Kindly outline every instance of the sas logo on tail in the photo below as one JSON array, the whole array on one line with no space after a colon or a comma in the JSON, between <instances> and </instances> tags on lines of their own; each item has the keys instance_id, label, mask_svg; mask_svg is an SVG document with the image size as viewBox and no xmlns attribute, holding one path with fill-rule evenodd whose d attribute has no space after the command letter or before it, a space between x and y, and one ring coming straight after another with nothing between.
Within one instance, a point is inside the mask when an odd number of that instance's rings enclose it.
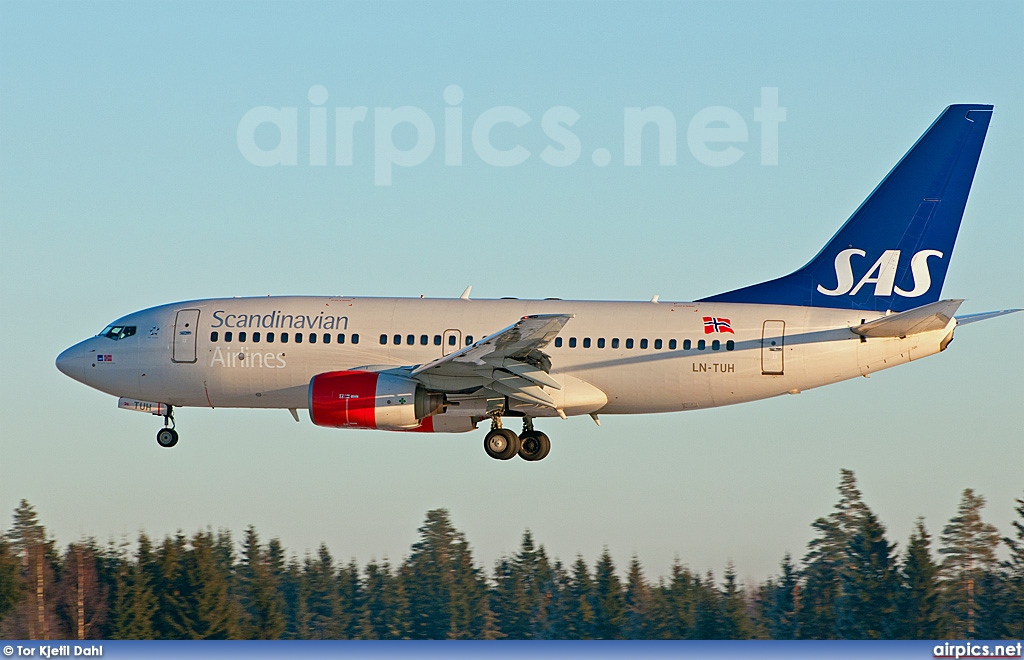
<instances>
[{"instance_id":1,"label":"sas logo on tail","mask_svg":"<svg viewBox=\"0 0 1024 660\"><path fill-rule=\"evenodd\" d=\"M837 283L835 288L827 289L819 284L816 291L829 296L856 295L865 285L874 284L874 295L888 297L894 292L903 297L912 298L922 296L930 289L932 282L928 264L928 257L942 258L943 254L936 250L922 250L913 255L909 263L914 285L910 291L906 291L895 285L896 273L900 258L900 250L886 250L855 285L851 261L853 256L865 257L867 252L854 248L841 250L836 256L834 264Z\"/></svg>"}]
</instances>

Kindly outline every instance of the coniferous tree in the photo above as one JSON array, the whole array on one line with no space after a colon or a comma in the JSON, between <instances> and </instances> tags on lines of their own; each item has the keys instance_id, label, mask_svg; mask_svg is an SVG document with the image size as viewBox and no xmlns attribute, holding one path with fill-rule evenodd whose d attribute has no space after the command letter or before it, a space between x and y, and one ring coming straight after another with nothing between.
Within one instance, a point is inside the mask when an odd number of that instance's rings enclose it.
<instances>
[{"instance_id":1,"label":"coniferous tree","mask_svg":"<svg viewBox=\"0 0 1024 660\"><path fill-rule=\"evenodd\" d=\"M69 638L81 640L102 638L102 628L108 614L107 590L105 585L100 582L97 566L97 550L94 542L69 544L62 563L63 567L56 588L58 596L58 615L63 623L62 627Z\"/></svg>"},{"instance_id":2,"label":"coniferous tree","mask_svg":"<svg viewBox=\"0 0 1024 660\"><path fill-rule=\"evenodd\" d=\"M664 621L662 638L671 639L695 639L697 598L696 593L700 584L699 577L694 575L688 568L682 566L677 559L673 562L669 581L663 592L664 596L666 616Z\"/></svg>"},{"instance_id":3,"label":"coniferous tree","mask_svg":"<svg viewBox=\"0 0 1024 660\"><path fill-rule=\"evenodd\" d=\"M981 510L985 504L985 499L969 488L964 490L957 514L944 528L939 553L944 556L940 570L943 581L946 610L951 620L952 634L960 639L975 639L977 631L979 589L983 588L986 574L997 569L997 564L995 552L1000 540L996 528L981 520Z\"/></svg>"},{"instance_id":4,"label":"coniferous tree","mask_svg":"<svg viewBox=\"0 0 1024 660\"><path fill-rule=\"evenodd\" d=\"M764 597L764 615L768 634L771 639L784 640L799 639L799 630L797 626L797 619L799 599L799 591L798 574L792 562L791 556L788 552L784 557L781 565L782 573L778 582L769 581Z\"/></svg>"},{"instance_id":5,"label":"coniferous tree","mask_svg":"<svg viewBox=\"0 0 1024 660\"><path fill-rule=\"evenodd\" d=\"M939 569L932 559L930 551L931 538L924 526L922 518L918 518L914 531L909 540L900 573L900 588L897 600L897 618L898 626L894 633L897 637L907 639L940 639L946 634L940 597Z\"/></svg>"},{"instance_id":6,"label":"coniferous tree","mask_svg":"<svg viewBox=\"0 0 1024 660\"><path fill-rule=\"evenodd\" d=\"M250 525L246 530L243 542L242 563L240 567L241 601L245 619L243 633L246 638L263 640L280 638L284 633L286 624L284 612L285 606L279 579L282 567L274 563L282 561L284 557L271 555L269 548L265 549L261 546L255 528Z\"/></svg>"},{"instance_id":7,"label":"coniferous tree","mask_svg":"<svg viewBox=\"0 0 1024 660\"><path fill-rule=\"evenodd\" d=\"M713 571L708 570L703 580L695 579L695 620L694 627L691 633L691 639L708 640L724 639L724 617L721 594L716 587Z\"/></svg>"},{"instance_id":8,"label":"coniferous tree","mask_svg":"<svg viewBox=\"0 0 1024 660\"><path fill-rule=\"evenodd\" d=\"M179 610L181 618L173 622L175 633L186 639L232 639L238 637L239 610L230 595L230 555L224 556L225 549L231 553L230 539L223 534L215 536L210 532L198 532L192 537L179 565L181 569L176 582L183 606Z\"/></svg>"},{"instance_id":9,"label":"coniferous tree","mask_svg":"<svg viewBox=\"0 0 1024 660\"><path fill-rule=\"evenodd\" d=\"M871 510L864 505L852 534L847 541L846 560L840 572L842 592L840 603L839 634L843 639L890 639L895 632L893 627L898 585L897 563L895 557L895 544L889 544L885 537L885 529Z\"/></svg>"},{"instance_id":10,"label":"coniferous tree","mask_svg":"<svg viewBox=\"0 0 1024 660\"><path fill-rule=\"evenodd\" d=\"M486 584L478 568L473 565L470 549L464 535L453 528L447 510L439 509L428 512L424 524L419 528L420 538L412 548L412 552L399 571L409 605L410 636L414 639L470 638L493 633L488 624L492 619L488 603Z\"/></svg>"},{"instance_id":11,"label":"coniferous tree","mask_svg":"<svg viewBox=\"0 0 1024 660\"><path fill-rule=\"evenodd\" d=\"M0 535L0 637L4 637L4 623L5 619L25 597L26 589L20 569L20 562L12 545L4 535Z\"/></svg>"},{"instance_id":12,"label":"coniferous tree","mask_svg":"<svg viewBox=\"0 0 1024 660\"><path fill-rule=\"evenodd\" d=\"M138 555L136 560L132 560L125 548L111 549L109 560L112 568L113 588L111 611L108 620L109 637L115 639L153 639L157 635L153 624L154 612L157 608L157 599L151 584L151 577L145 566L151 561L151 550L148 538L145 534L140 534Z\"/></svg>"},{"instance_id":13,"label":"coniferous tree","mask_svg":"<svg viewBox=\"0 0 1024 660\"><path fill-rule=\"evenodd\" d=\"M300 564L297 559L293 557L287 562L280 581L282 596L285 604L286 620L286 625L283 637L287 639L310 639L309 613L307 609L307 582Z\"/></svg>"},{"instance_id":14,"label":"coniferous tree","mask_svg":"<svg viewBox=\"0 0 1024 660\"><path fill-rule=\"evenodd\" d=\"M344 639L352 639L358 637L363 594L361 589L360 570L355 560L351 559L348 565L339 567L338 581L341 610L339 622L340 633Z\"/></svg>"},{"instance_id":15,"label":"coniferous tree","mask_svg":"<svg viewBox=\"0 0 1024 660\"><path fill-rule=\"evenodd\" d=\"M616 573L613 561L607 548L605 548L595 564L594 579L594 624L593 628L595 639L622 639L622 629L625 619L625 606L622 585Z\"/></svg>"},{"instance_id":16,"label":"coniferous tree","mask_svg":"<svg viewBox=\"0 0 1024 660\"><path fill-rule=\"evenodd\" d=\"M653 591L645 578L638 558L634 555L630 562L625 593L625 614L622 633L624 639L649 639L653 637L654 610L654 598Z\"/></svg>"},{"instance_id":17,"label":"coniferous tree","mask_svg":"<svg viewBox=\"0 0 1024 660\"><path fill-rule=\"evenodd\" d=\"M565 633L567 639L595 639L595 634L595 589L588 567L581 556L577 556L567 580L566 588Z\"/></svg>"},{"instance_id":18,"label":"coniferous tree","mask_svg":"<svg viewBox=\"0 0 1024 660\"><path fill-rule=\"evenodd\" d=\"M751 639L753 635L753 624L748 613L746 598L742 589L738 585L734 566L731 560L727 563L722 594L722 623L721 636L726 639Z\"/></svg>"},{"instance_id":19,"label":"coniferous tree","mask_svg":"<svg viewBox=\"0 0 1024 660\"><path fill-rule=\"evenodd\" d=\"M548 626L546 638L553 639L570 639L569 629L570 625L570 614L573 604L570 594L571 577L568 571L559 559L553 559L550 564L550 578L545 588L544 594L546 601Z\"/></svg>"},{"instance_id":20,"label":"coniferous tree","mask_svg":"<svg viewBox=\"0 0 1024 660\"><path fill-rule=\"evenodd\" d=\"M817 639L835 639L841 637L842 631L851 628L849 602L843 591L844 571L847 564L849 545L865 514L866 509L852 471L843 468L839 487L840 499L832 513L826 518L819 518L812 525L819 535L808 544L809 550L804 559L804 584L798 618L798 624L802 638Z\"/></svg>"},{"instance_id":21,"label":"coniferous tree","mask_svg":"<svg viewBox=\"0 0 1024 660\"><path fill-rule=\"evenodd\" d=\"M305 604L305 609L308 614L308 638L317 639L339 639L342 635L342 628L339 621L342 608L335 565L330 552L325 544L321 544L315 557L307 555L303 563L303 593Z\"/></svg>"},{"instance_id":22,"label":"coniferous tree","mask_svg":"<svg viewBox=\"0 0 1024 660\"><path fill-rule=\"evenodd\" d=\"M554 624L551 618L551 603L555 587L553 574L543 547L535 547L531 531L525 530L519 551L514 557L498 560L495 569L491 603L495 618L503 636L512 639L550 639Z\"/></svg>"},{"instance_id":23,"label":"coniferous tree","mask_svg":"<svg viewBox=\"0 0 1024 660\"><path fill-rule=\"evenodd\" d=\"M55 570L58 563L54 542L46 537L45 528L40 524L35 508L22 498L14 513L14 523L8 537L15 555L21 559L21 580L25 587L25 596L10 617L4 634L10 634L12 638L21 638L45 640L60 638L63 633L59 628L56 612L55 583Z\"/></svg>"},{"instance_id":24,"label":"coniferous tree","mask_svg":"<svg viewBox=\"0 0 1024 660\"><path fill-rule=\"evenodd\" d=\"M401 581L393 574L389 562L385 559L380 565L372 560L366 565L362 589L363 596L360 620L359 637L363 639L408 639L409 630L408 615L408 604Z\"/></svg>"},{"instance_id":25,"label":"coniferous tree","mask_svg":"<svg viewBox=\"0 0 1024 660\"><path fill-rule=\"evenodd\" d=\"M1004 537L1003 541L1008 547L1010 552L1009 559L1004 563L1007 599L1005 614L1007 622L1005 633L1005 637L1018 639L1024 638L1024 496L1015 500L1017 518L1010 523L1014 529L1014 537Z\"/></svg>"},{"instance_id":26,"label":"coniferous tree","mask_svg":"<svg viewBox=\"0 0 1024 660\"><path fill-rule=\"evenodd\" d=\"M189 639L185 636L193 624L185 619L189 616L187 603L192 594L183 590L184 563L186 539L179 531L174 538L165 537L150 559L143 564L153 577L152 581L157 601L156 613L154 619L154 628L157 639ZM144 561L142 555L142 548L140 548L140 562Z\"/></svg>"}]
</instances>

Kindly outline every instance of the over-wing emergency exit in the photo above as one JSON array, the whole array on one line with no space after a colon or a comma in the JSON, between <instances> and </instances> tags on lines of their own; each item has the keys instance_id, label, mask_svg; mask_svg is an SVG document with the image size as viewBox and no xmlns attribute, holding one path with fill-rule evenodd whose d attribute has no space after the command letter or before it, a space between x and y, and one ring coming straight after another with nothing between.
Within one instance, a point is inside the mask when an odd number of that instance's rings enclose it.
<instances>
[{"instance_id":1,"label":"over-wing emergency exit","mask_svg":"<svg viewBox=\"0 0 1024 660\"><path fill-rule=\"evenodd\" d=\"M962 299L939 299L992 112L990 105L954 105L947 108L809 264L786 276L692 302L609 302L547 300L472 300L468 291L453 299L330 297L223 298L167 304L130 314L59 355L56 368L72 378L118 398L118 406L164 417L157 441L167 448L179 442L173 412L182 407L281 408L298 418L298 409L306 409L312 422L325 427L421 432L467 432L489 422L483 448L494 459L542 460L552 445L534 421L544 418L685 411L739 403L800 391L871 373L944 351L958 326L1020 310L1008 310L956 317ZM522 422L518 432L502 425L511 419Z\"/></svg>"}]
</instances>

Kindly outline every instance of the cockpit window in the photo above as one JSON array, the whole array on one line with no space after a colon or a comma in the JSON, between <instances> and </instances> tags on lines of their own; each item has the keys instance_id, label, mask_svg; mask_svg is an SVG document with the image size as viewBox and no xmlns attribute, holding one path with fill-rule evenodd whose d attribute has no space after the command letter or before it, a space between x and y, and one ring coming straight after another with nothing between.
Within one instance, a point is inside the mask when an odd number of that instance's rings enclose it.
<instances>
[{"instance_id":1,"label":"cockpit window","mask_svg":"<svg viewBox=\"0 0 1024 660\"><path fill-rule=\"evenodd\" d=\"M130 326L112 325L105 328L99 335L105 337L115 340L119 340L136 334L137 326Z\"/></svg>"}]
</instances>

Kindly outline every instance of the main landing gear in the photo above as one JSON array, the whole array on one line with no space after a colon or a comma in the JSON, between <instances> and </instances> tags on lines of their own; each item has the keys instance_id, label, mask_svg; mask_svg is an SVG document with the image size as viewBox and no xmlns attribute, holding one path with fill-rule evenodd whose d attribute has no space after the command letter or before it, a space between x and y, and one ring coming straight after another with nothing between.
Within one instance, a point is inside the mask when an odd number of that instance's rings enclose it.
<instances>
[{"instance_id":1,"label":"main landing gear","mask_svg":"<svg viewBox=\"0 0 1024 660\"><path fill-rule=\"evenodd\" d=\"M164 427L157 432L156 437L157 442L161 447L168 448L174 447L177 443L179 438L178 434L174 427L173 408L168 405L167 413L164 417Z\"/></svg>"},{"instance_id":2,"label":"main landing gear","mask_svg":"<svg viewBox=\"0 0 1024 660\"><path fill-rule=\"evenodd\" d=\"M500 416L494 416L492 420L492 428L485 437L484 446L486 453L492 458L499 460L508 460L517 455L526 461L539 461L546 457L550 450L550 441L547 435L534 429L532 419L526 416L523 422L523 431L518 435L512 430L502 428Z\"/></svg>"}]
</instances>

